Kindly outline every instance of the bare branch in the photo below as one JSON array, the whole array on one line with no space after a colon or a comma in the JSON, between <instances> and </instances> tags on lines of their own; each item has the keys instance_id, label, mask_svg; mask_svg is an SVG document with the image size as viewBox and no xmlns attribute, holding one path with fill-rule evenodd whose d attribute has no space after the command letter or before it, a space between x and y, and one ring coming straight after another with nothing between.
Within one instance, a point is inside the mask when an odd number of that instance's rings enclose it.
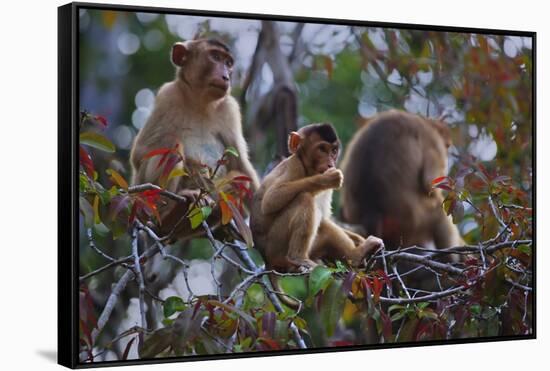
<instances>
[{"instance_id":1,"label":"bare branch","mask_svg":"<svg viewBox=\"0 0 550 371\"><path fill-rule=\"evenodd\" d=\"M515 282L509 278L504 279L510 284L515 287L521 289L525 291L530 292L532 291L532 287L526 286L519 283Z\"/></svg>"},{"instance_id":2,"label":"bare branch","mask_svg":"<svg viewBox=\"0 0 550 371\"><path fill-rule=\"evenodd\" d=\"M148 190L156 190L160 191L159 194L176 201L188 202L189 201L188 197L178 195L178 194L168 191L161 187L151 183L146 183L137 185L130 186L127 191L129 193L139 193Z\"/></svg>"},{"instance_id":3,"label":"bare branch","mask_svg":"<svg viewBox=\"0 0 550 371\"><path fill-rule=\"evenodd\" d=\"M81 283L89 278L90 278L109 269L118 266L116 265L121 265L128 269L132 269L133 267L125 263L132 261L132 256L129 256L114 260L106 265L99 268L82 276L79 277L79 282Z\"/></svg>"},{"instance_id":4,"label":"bare branch","mask_svg":"<svg viewBox=\"0 0 550 371\"><path fill-rule=\"evenodd\" d=\"M145 309L145 299L144 301L145 286L142 272L141 267L140 258L138 248L138 234L137 232L138 228L134 226L131 233L132 243L132 250L134 258L134 265L138 283L139 289L139 306L141 318L141 327L147 330L147 323ZM141 349L143 345L144 341L144 337L143 333L139 333L139 349Z\"/></svg>"},{"instance_id":5,"label":"bare branch","mask_svg":"<svg viewBox=\"0 0 550 371\"><path fill-rule=\"evenodd\" d=\"M134 278L134 274L131 270L127 270L117 283L113 288L111 293L103 310L97 322L97 326L92 332L92 343L95 344L97 337L101 332L109 319L115 306L120 294L124 289L130 280Z\"/></svg>"},{"instance_id":6,"label":"bare branch","mask_svg":"<svg viewBox=\"0 0 550 371\"><path fill-rule=\"evenodd\" d=\"M457 268L450 264L443 263L433 260L431 256L425 255L419 255L403 252L399 252L401 253L396 253L391 256L393 260L403 260L420 264L430 268L439 270L447 272L451 274L457 275L461 275L463 273L463 269Z\"/></svg>"}]
</instances>

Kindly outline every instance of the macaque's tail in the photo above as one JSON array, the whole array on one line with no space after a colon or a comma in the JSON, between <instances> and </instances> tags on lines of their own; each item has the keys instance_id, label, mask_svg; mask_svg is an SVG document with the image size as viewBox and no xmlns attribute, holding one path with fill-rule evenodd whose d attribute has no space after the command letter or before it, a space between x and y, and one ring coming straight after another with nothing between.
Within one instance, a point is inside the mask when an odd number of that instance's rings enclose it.
<instances>
[{"instance_id":1,"label":"macaque's tail","mask_svg":"<svg viewBox=\"0 0 550 371\"><path fill-rule=\"evenodd\" d=\"M280 281L278 276L270 272L269 277L271 284L276 292L279 300L287 306L294 310L300 309L301 304L298 300L285 293L280 284Z\"/></svg>"}]
</instances>

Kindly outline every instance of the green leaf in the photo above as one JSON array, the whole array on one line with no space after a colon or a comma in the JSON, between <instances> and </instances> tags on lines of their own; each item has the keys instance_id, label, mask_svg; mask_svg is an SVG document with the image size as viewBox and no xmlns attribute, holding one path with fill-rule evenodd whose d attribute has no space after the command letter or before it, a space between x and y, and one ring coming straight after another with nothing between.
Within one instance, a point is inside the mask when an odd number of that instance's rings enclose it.
<instances>
[{"instance_id":1,"label":"green leaf","mask_svg":"<svg viewBox=\"0 0 550 371\"><path fill-rule=\"evenodd\" d=\"M531 256L532 252L532 250L531 246L527 245L521 245L517 247L517 250L522 253L527 254L525 255Z\"/></svg>"},{"instance_id":2,"label":"green leaf","mask_svg":"<svg viewBox=\"0 0 550 371\"><path fill-rule=\"evenodd\" d=\"M212 208L208 206L205 206L201 208L201 211L204 219L207 219L210 215L212 211Z\"/></svg>"},{"instance_id":3,"label":"green leaf","mask_svg":"<svg viewBox=\"0 0 550 371\"><path fill-rule=\"evenodd\" d=\"M93 226L94 222L94 210L92 206L87 199L81 196L80 198L79 196L79 209L84 218L84 224L86 228L90 228Z\"/></svg>"},{"instance_id":4,"label":"green leaf","mask_svg":"<svg viewBox=\"0 0 550 371\"><path fill-rule=\"evenodd\" d=\"M172 179L172 178L184 176L188 176L188 173L182 168L177 168L177 167L173 169L172 170L168 176L168 180Z\"/></svg>"},{"instance_id":5,"label":"green leaf","mask_svg":"<svg viewBox=\"0 0 550 371\"><path fill-rule=\"evenodd\" d=\"M97 195L95 196L94 197L93 204L93 208L94 224L100 224L101 222L101 220L99 214L99 196Z\"/></svg>"},{"instance_id":6,"label":"green leaf","mask_svg":"<svg viewBox=\"0 0 550 371\"><path fill-rule=\"evenodd\" d=\"M246 293L247 300L251 307L261 307L264 303L265 299L265 295L261 285L254 283L248 289Z\"/></svg>"},{"instance_id":7,"label":"green leaf","mask_svg":"<svg viewBox=\"0 0 550 371\"><path fill-rule=\"evenodd\" d=\"M280 286L284 292L297 298L301 300L307 299L308 292L307 283L306 281L307 277L303 276L287 276L283 277L279 277ZM249 251L255 251L254 249Z\"/></svg>"},{"instance_id":8,"label":"green leaf","mask_svg":"<svg viewBox=\"0 0 550 371\"><path fill-rule=\"evenodd\" d=\"M338 259L335 263L336 267L331 270L335 273L344 273L348 271L347 267L339 260Z\"/></svg>"},{"instance_id":9,"label":"green leaf","mask_svg":"<svg viewBox=\"0 0 550 371\"><path fill-rule=\"evenodd\" d=\"M186 307L185 304L181 298L176 296L172 296L167 298L163 304L163 313L165 318L169 317L176 312L185 310Z\"/></svg>"},{"instance_id":10,"label":"green leaf","mask_svg":"<svg viewBox=\"0 0 550 371\"><path fill-rule=\"evenodd\" d=\"M104 136L98 133L92 132L84 132L80 134L80 143L85 144L94 148L108 152L115 152L116 148L112 142Z\"/></svg>"},{"instance_id":11,"label":"green leaf","mask_svg":"<svg viewBox=\"0 0 550 371\"><path fill-rule=\"evenodd\" d=\"M304 330L307 328L307 322L303 318L296 316L293 320L294 323L299 329Z\"/></svg>"},{"instance_id":12,"label":"green leaf","mask_svg":"<svg viewBox=\"0 0 550 371\"><path fill-rule=\"evenodd\" d=\"M481 306L478 304L474 304L470 306L470 312L475 315L480 315L481 311Z\"/></svg>"},{"instance_id":13,"label":"green leaf","mask_svg":"<svg viewBox=\"0 0 550 371\"><path fill-rule=\"evenodd\" d=\"M428 302L421 302L417 304L417 307L421 310L425 309L430 303Z\"/></svg>"},{"instance_id":14,"label":"green leaf","mask_svg":"<svg viewBox=\"0 0 550 371\"><path fill-rule=\"evenodd\" d=\"M239 154L237 150L233 147L227 147L224 152L224 154L229 154L235 157L239 157Z\"/></svg>"},{"instance_id":15,"label":"green leaf","mask_svg":"<svg viewBox=\"0 0 550 371\"><path fill-rule=\"evenodd\" d=\"M309 279L309 296L312 297L316 295L322 289L326 288L332 276L331 270L323 266L319 265L310 273Z\"/></svg>"},{"instance_id":16,"label":"green leaf","mask_svg":"<svg viewBox=\"0 0 550 371\"><path fill-rule=\"evenodd\" d=\"M203 213L200 208L196 207L190 212L190 213L188 217L190 221L192 229L196 229L204 220L204 218Z\"/></svg>"},{"instance_id":17,"label":"green leaf","mask_svg":"<svg viewBox=\"0 0 550 371\"><path fill-rule=\"evenodd\" d=\"M85 174L81 172L79 176L79 190L80 192L84 192L88 190L90 188L90 184L89 183L88 178Z\"/></svg>"},{"instance_id":18,"label":"green leaf","mask_svg":"<svg viewBox=\"0 0 550 371\"><path fill-rule=\"evenodd\" d=\"M327 336L329 337L333 336L336 326L342 315L345 303L346 295L341 291L342 281L333 280L331 284L327 288L324 294L320 313L323 324L324 323Z\"/></svg>"}]
</instances>

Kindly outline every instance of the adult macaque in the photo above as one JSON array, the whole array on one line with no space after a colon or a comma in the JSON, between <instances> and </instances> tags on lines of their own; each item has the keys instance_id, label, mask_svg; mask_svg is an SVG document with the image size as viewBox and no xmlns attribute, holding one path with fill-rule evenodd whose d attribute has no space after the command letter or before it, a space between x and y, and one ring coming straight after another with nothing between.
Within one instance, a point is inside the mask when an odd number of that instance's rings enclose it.
<instances>
[{"instance_id":1,"label":"adult macaque","mask_svg":"<svg viewBox=\"0 0 550 371\"><path fill-rule=\"evenodd\" d=\"M365 239L359 235L340 227L331 220L331 209L332 191L341 187L343 180L342 172L335 167L339 152L340 144L335 131L330 124L311 124L289 135L289 151L291 155L276 166L264 179L253 200L251 218L251 227L256 246L264 256L267 268L283 272L296 272L307 271L316 266L319 259L344 260L358 266L364 258L382 245L382 240L372 236Z\"/></svg>"},{"instance_id":2,"label":"adult macaque","mask_svg":"<svg viewBox=\"0 0 550 371\"><path fill-rule=\"evenodd\" d=\"M442 209L443 196L440 189L432 189L432 180L447 174L447 150L451 143L449 129L445 123L400 111L392 110L376 116L367 122L355 135L350 143L343 160L342 167L346 180L342 192L342 215L345 222L361 225L367 233L371 233L381 237L388 248L433 244L439 249L463 244L457 228Z\"/></svg>"},{"instance_id":3,"label":"adult macaque","mask_svg":"<svg viewBox=\"0 0 550 371\"><path fill-rule=\"evenodd\" d=\"M256 190L258 185L257 175L248 158L247 146L242 133L240 109L235 99L230 95L233 58L228 47L220 41L212 39L198 39L173 44L171 55L171 61L177 68L175 80L163 85L157 94L153 111L145 125L136 138L131 151L131 161L133 172L132 184L153 183L158 184L163 171L161 156L146 157L151 151L166 148L174 148L184 160L177 163L176 168L185 169L190 172L190 176L173 178L166 185L166 189L187 197L192 201L199 193L195 175L199 173L204 164L214 170L227 147L233 147L237 150L239 157L229 156L227 164L220 167L217 174L221 176L244 175L252 179L251 189ZM189 203L169 201L158 209L161 217L160 234L171 233L175 239L185 239L193 235L188 220L184 224L180 221L189 207Z\"/></svg>"}]
</instances>

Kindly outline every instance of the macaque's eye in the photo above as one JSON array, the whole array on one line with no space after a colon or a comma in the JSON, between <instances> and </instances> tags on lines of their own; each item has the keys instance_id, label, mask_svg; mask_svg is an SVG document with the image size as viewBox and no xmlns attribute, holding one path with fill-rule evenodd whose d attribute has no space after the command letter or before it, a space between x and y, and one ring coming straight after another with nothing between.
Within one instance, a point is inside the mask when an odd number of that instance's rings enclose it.
<instances>
[{"instance_id":1,"label":"macaque's eye","mask_svg":"<svg viewBox=\"0 0 550 371\"><path fill-rule=\"evenodd\" d=\"M332 155L336 156L338 153L338 148L333 148L331 152Z\"/></svg>"},{"instance_id":2,"label":"macaque's eye","mask_svg":"<svg viewBox=\"0 0 550 371\"><path fill-rule=\"evenodd\" d=\"M229 59L226 59L225 63L226 67L231 68L232 68L234 63L233 60L228 58Z\"/></svg>"},{"instance_id":3,"label":"macaque's eye","mask_svg":"<svg viewBox=\"0 0 550 371\"><path fill-rule=\"evenodd\" d=\"M212 52L211 55L212 59L216 62L221 62L222 60L222 55L221 57L220 53L216 52Z\"/></svg>"}]
</instances>

